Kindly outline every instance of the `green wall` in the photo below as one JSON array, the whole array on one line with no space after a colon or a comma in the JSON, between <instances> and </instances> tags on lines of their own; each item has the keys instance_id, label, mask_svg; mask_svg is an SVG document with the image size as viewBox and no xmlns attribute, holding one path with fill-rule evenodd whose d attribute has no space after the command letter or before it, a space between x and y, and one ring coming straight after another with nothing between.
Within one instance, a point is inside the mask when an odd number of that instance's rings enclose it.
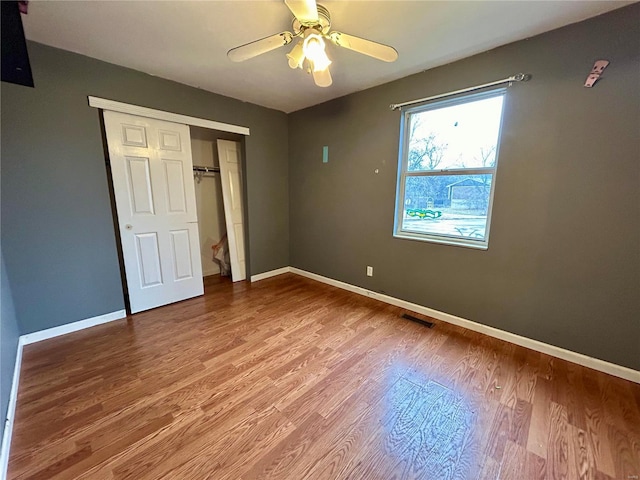
<instances>
[{"instance_id":1,"label":"green wall","mask_svg":"<svg viewBox=\"0 0 640 480\"><path fill-rule=\"evenodd\" d=\"M524 336L640 370L640 5L636 4L611 13L295 113L289 115L291 265L295 267L370 289ZM532 81L508 89L488 251L392 238L399 137L400 112L391 112L388 105L497 80L518 72L531 73ZM601 81L592 89L582 87L588 73L598 58L611 61ZM322 145L329 146L329 163L322 164ZM374 278L365 277L365 266L374 266Z\"/></svg>"},{"instance_id":2,"label":"green wall","mask_svg":"<svg viewBox=\"0 0 640 480\"><path fill-rule=\"evenodd\" d=\"M21 335L119 310L124 306L101 134L99 110L88 106L87 96L90 95L167 111L249 127L252 133L245 141L250 272L255 274L289 265L288 162L288 128L285 114L36 43L28 43L36 89L2 83L2 177L1 181L2 245Z\"/></svg>"}]
</instances>

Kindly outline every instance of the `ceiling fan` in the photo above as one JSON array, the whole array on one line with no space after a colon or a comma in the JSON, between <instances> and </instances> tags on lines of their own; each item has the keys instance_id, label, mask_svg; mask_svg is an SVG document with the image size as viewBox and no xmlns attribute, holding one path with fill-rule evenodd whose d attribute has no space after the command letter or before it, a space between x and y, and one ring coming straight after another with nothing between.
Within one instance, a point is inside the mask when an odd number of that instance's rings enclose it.
<instances>
[{"instance_id":1,"label":"ceiling fan","mask_svg":"<svg viewBox=\"0 0 640 480\"><path fill-rule=\"evenodd\" d=\"M235 62L240 62L293 43L295 39L299 39L291 51L286 55L289 60L289 66L293 69L298 68L305 69L313 75L315 84L321 87L327 87L333 84L329 69L331 62L325 51L325 38L336 45L388 62L394 62L398 57L398 52L392 47L362 38L335 31L330 32L331 20L329 12L324 6L317 4L315 0L283 0L294 16L292 25L293 33L287 31L279 33L239 46L228 51L228 58Z\"/></svg>"}]
</instances>

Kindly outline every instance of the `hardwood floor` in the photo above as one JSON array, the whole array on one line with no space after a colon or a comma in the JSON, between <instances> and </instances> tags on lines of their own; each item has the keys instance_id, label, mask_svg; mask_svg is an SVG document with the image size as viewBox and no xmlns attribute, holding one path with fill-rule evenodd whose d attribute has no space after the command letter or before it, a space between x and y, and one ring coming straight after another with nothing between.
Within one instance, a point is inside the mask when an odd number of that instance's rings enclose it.
<instances>
[{"instance_id":1,"label":"hardwood floor","mask_svg":"<svg viewBox=\"0 0 640 480\"><path fill-rule=\"evenodd\" d=\"M402 318L404 310L287 273L255 284L208 281L205 296L25 347L9 468L9 479L305 479L598 479L637 479L640 474L640 385L435 320L432 330Z\"/></svg>"}]
</instances>

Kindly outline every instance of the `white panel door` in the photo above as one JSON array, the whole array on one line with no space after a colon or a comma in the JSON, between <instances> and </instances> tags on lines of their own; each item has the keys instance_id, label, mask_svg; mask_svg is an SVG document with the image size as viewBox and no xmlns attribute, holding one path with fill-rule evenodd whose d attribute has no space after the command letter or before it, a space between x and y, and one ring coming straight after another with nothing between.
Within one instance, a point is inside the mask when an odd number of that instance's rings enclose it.
<instances>
[{"instance_id":1,"label":"white panel door","mask_svg":"<svg viewBox=\"0 0 640 480\"><path fill-rule=\"evenodd\" d=\"M232 276L234 282L246 279L246 271L243 218L243 195L240 165L240 143L226 140L217 140L225 217L229 247Z\"/></svg>"},{"instance_id":2,"label":"white panel door","mask_svg":"<svg viewBox=\"0 0 640 480\"><path fill-rule=\"evenodd\" d=\"M138 312L204 294L194 186L192 179L192 163L189 126L108 111L104 111L104 117L119 226L131 312Z\"/></svg>"}]
</instances>

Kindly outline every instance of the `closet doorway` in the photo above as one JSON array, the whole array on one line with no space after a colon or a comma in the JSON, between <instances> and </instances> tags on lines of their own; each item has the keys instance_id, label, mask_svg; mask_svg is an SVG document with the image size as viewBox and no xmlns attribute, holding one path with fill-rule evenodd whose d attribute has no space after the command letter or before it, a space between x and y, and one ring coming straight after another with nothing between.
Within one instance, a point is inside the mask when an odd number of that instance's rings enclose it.
<instances>
[{"instance_id":1,"label":"closet doorway","mask_svg":"<svg viewBox=\"0 0 640 480\"><path fill-rule=\"evenodd\" d=\"M203 277L208 277L216 275L230 277L234 282L246 279L245 244L245 234L243 208L243 186L241 166L242 136L205 128L191 127L191 147L193 159L194 181L201 250L200 248Z\"/></svg>"},{"instance_id":2,"label":"closet doorway","mask_svg":"<svg viewBox=\"0 0 640 480\"><path fill-rule=\"evenodd\" d=\"M128 313L135 313L203 294L203 273L216 273L210 266L213 261L220 268L221 264L213 260L214 248L228 252L222 259L232 266L228 269L234 281L246 279L244 202L245 194L242 173L244 138L251 133L247 127L223 123L90 96L88 100L90 106L101 110L110 188L125 302ZM195 183L211 173L218 173L219 188L212 187L211 197L200 192L201 202L196 202ZM217 154L218 143L224 141L233 146L234 160L223 164L221 173ZM229 211L229 222L220 227L219 205L223 205L223 212ZM218 192L225 192L223 202L218 201ZM233 230L236 235L223 236L227 229ZM191 144L197 149L192 158ZM200 218L205 229L201 235ZM234 251L232 264L231 247Z\"/></svg>"}]
</instances>

